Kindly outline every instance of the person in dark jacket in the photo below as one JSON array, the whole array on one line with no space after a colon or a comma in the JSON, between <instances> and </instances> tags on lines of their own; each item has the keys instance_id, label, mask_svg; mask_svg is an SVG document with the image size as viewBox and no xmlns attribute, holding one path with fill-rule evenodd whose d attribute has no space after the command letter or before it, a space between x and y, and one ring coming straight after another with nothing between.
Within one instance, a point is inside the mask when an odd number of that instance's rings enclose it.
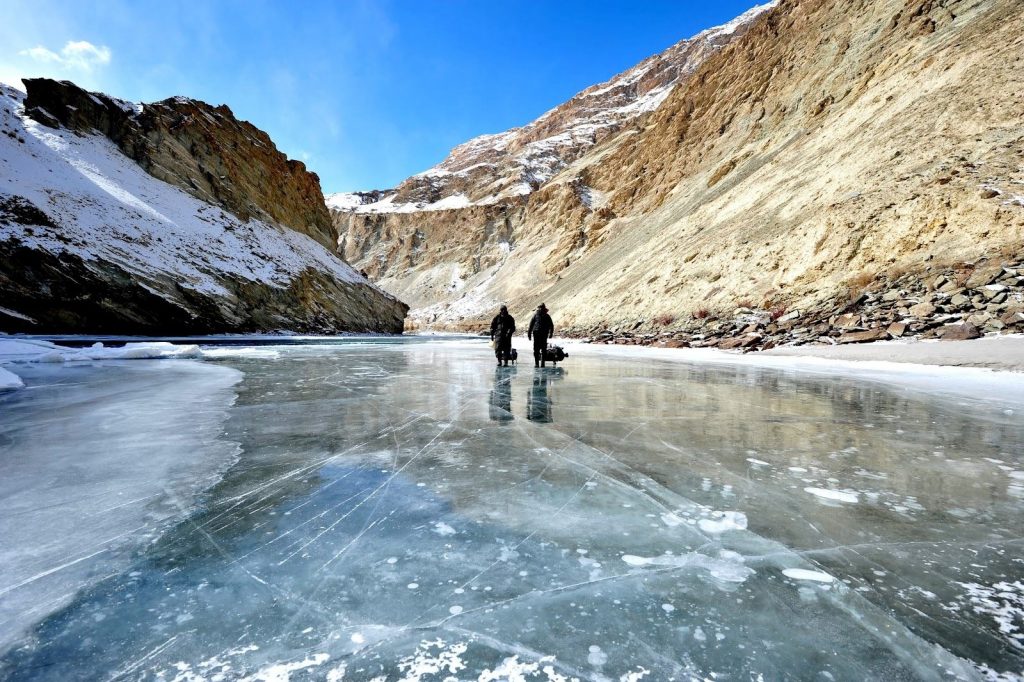
<instances>
[{"instance_id":1,"label":"person in dark jacket","mask_svg":"<svg viewBox=\"0 0 1024 682\"><path fill-rule=\"evenodd\" d=\"M491 338L495 343L495 352L498 366L509 366L509 362L511 355L511 340L516 328L514 318L508 313L507 306L501 306L499 314L492 319L490 334Z\"/></svg>"},{"instance_id":2,"label":"person in dark jacket","mask_svg":"<svg viewBox=\"0 0 1024 682\"><path fill-rule=\"evenodd\" d=\"M527 336L533 340L535 367L545 367L545 354L549 337L553 335L553 322L544 303L541 303L538 307L529 324Z\"/></svg>"}]
</instances>

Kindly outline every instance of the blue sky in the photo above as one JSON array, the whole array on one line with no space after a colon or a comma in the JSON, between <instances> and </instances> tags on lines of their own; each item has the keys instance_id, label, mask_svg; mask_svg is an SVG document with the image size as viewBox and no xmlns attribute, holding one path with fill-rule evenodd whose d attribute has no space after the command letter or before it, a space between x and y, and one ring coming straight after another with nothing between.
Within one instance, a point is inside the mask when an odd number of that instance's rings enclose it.
<instances>
[{"instance_id":1,"label":"blue sky","mask_svg":"<svg viewBox=\"0 0 1024 682\"><path fill-rule=\"evenodd\" d=\"M230 106L236 115L267 131L281 150L318 172L325 192L392 187L406 177L440 162L452 147L479 134L497 132L526 123L586 87L605 80L683 38L732 19L757 3L753 0L726 0L719 2L536 0L311 0L288 2L221 0L103 0L2 0L0 7L0 81L39 75L71 79L87 88L136 101L151 101L179 94Z\"/></svg>"}]
</instances>

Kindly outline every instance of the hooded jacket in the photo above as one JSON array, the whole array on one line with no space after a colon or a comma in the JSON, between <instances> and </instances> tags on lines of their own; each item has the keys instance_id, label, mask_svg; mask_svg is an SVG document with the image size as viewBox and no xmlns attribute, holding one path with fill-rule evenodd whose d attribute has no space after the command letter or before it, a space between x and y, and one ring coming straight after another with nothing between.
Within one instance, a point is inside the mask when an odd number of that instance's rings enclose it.
<instances>
[{"instance_id":1,"label":"hooded jacket","mask_svg":"<svg viewBox=\"0 0 1024 682\"><path fill-rule=\"evenodd\" d=\"M553 334L553 322L546 310L538 310L533 316L529 324L528 331L528 336L534 336L540 339L546 339Z\"/></svg>"},{"instance_id":2,"label":"hooded jacket","mask_svg":"<svg viewBox=\"0 0 1024 682\"><path fill-rule=\"evenodd\" d=\"M500 313L492 319L490 334L492 339L497 339L502 340L511 339L516 329L515 320L510 314L506 313L503 315Z\"/></svg>"}]
</instances>

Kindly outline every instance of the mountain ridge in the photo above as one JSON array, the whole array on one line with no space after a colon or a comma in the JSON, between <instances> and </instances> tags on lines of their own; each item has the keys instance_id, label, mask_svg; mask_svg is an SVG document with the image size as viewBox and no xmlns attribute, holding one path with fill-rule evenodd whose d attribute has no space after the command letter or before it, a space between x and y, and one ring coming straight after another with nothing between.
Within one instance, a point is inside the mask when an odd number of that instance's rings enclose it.
<instances>
[{"instance_id":1,"label":"mountain ridge","mask_svg":"<svg viewBox=\"0 0 1024 682\"><path fill-rule=\"evenodd\" d=\"M393 190L328 194L326 198L329 208L342 211L392 213L420 210L440 210L490 204L530 194L586 151L657 108L677 83L695 70L702 61L746 30L754 19L777 4L778 0L756 6L724 25L708 29L677 43L604 82L586 88L527 124L498 133L479 135L455 147L440 164L410 177Z\"/></svg>"},{"instance_id":2,"label":"mountain ridge","mask_svg":"<svg viewBox=\"0 0 1024 682\"><path fill-rule=\"evenodd\" d=\"M262 132L234 118L226 107L217 108L182 97L150 105L134 105L97 93L89 93L68 82L27 79L27 95L5 85L0 92L0 329L6 332L67 333L191 334L285 330L330 333L349 331L401 332L407 306L371 284L332 251L333 239L317 178L283 156Z\"/></svg>"}]
</instances>

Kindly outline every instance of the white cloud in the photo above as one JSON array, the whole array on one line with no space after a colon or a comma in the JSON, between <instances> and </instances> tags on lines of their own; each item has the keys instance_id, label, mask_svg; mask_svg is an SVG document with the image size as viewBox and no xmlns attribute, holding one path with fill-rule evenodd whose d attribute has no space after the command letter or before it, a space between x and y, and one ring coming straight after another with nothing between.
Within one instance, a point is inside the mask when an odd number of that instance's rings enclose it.
<instances>
[{"instance_id":1,"label":"white cloud","mask_svg":"<svg viewBox=\"0 0 1024 682\"><path fill-rule=\"evenodd\" d=\"M28 49L20 51L18 55L27 56L37 62L45 64L53 64L88 73L92 71L94 67L110 64L112 54L110 48L105 46L96 46L87 41L68 41L59 53L53 51L41 45Z\"/></svg>"}]
</instances>

